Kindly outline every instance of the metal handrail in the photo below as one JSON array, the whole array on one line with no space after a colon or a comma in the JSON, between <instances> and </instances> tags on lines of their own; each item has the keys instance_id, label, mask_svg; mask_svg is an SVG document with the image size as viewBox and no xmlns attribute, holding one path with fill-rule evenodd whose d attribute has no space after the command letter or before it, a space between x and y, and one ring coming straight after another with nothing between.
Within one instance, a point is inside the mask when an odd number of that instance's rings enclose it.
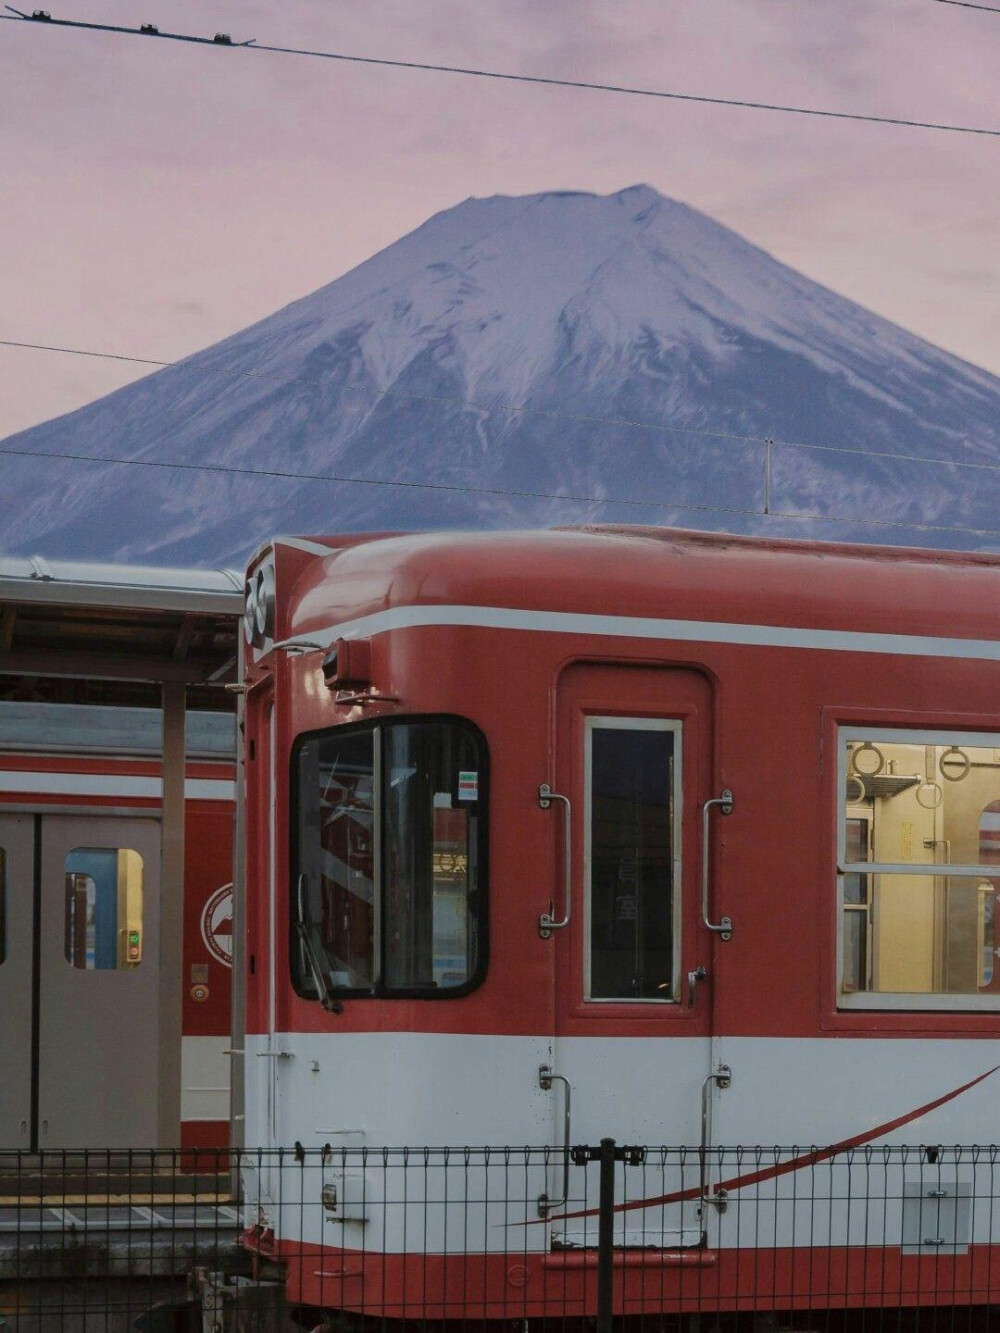
<instances>
[{"instance_id":1,"label":"metal handrail","mask_svg":"<svg viewBox=\"0 0 1000 1333\"><path fill-rule=\"evenodd\" d=\"M723 815L730 815L734 806L733 792L728 788L723 790L719 797L707 800L702 807L702 922L708 930L719 934L723 941L728 941L732 934L732 919L728 916L722 916L717 924L710 921L709 910L710 876L710 811L713 806L719 806Z\"/></svg>"},{"instance_id":2,"label":"metal handrail","mask_svg":"<svg viewBox=\"0 0 1000 1333\"><path fill-rule=\"evenodd\" d=\"M539 1067L539 1087L545 1091L550 1091L554 1082L562 1082L564 1092L563 1125L563 1176L561 1197L556 1200L549 1199L547 1195L542 1195L538 1200L540 1216L545 1216L566 1204L569 1194L569 1172L571 1157L571 1084L566 1076L553 1072L551 1065L544 1064Z\"/></svg>"},{"instance_id":3,"label":"metal handrail","mask_svg":"<svg viewBox=\"0 0 1000 1333\"><path fill-rule=\"evenodd\" d=\"M539 933L542 939L548 939L553 931L567 927L570 923L572 888L572 874L571 801L565 796L554 792L548 783L542 783L538 790L538 804L540 809L548 809L553 801L562 803L564 807L564 914L561 920L554 919L555 903L550 899L549 910L539 915Z\"/></svg>"},{"instance_id":4,"label":"metal handrail","mask_svg":"<svg viewBox=\"0 0 1000 1333\"><path fill-rule=\"evenodd\" d=\"M712 1141L712 1113L711 1084L716 1083L720 1089L726 1089L731 1085L732 1073L730 1067L721 1063L717 1069L709 1073L702 1082L701 1139L699 1155L699 1194L703 1208L705 1203L711 1201L718 1206L721 1200L717 1198L709 1201L708 1190L708 1155Z\"/></svg>"}]
</instances>

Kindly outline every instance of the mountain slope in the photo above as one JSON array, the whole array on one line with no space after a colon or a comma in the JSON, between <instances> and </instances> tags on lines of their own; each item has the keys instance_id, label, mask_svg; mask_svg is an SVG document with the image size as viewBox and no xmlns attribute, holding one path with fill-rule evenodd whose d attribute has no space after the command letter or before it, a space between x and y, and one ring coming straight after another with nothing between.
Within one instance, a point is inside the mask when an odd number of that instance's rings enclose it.
<instances>
[{"instance_id":1,"label":"mountain slope","mask_svg":"<svg viewBox=\"0 0 1000 1333\"><path fill-rule=\"evenodd\" d=\"M930 346L789 269L712 220L641 185L607 197L565 193L468 201L442 213L330 285L226 340L77 411L11 438L7 447L165 462L379 479L396 485L376 486L30 459L5 462L0 548L68 556L180 562L238 561L257 539L272 532L432 526L506 526L595 520L652 522L979 546L989 539L890 527L890 521L993 528L996 491L992 474L832 451L846 449L924 456L948 462L995 462L1000 442L1000 380ZM776 446L772 456L771 510L832 516L836 522L812 524L754 517L763 500L763 447L741 434L828 446L830 452ZM468 492L470 488L617 499L606 504Z\"/></svg>"}]
</instances>

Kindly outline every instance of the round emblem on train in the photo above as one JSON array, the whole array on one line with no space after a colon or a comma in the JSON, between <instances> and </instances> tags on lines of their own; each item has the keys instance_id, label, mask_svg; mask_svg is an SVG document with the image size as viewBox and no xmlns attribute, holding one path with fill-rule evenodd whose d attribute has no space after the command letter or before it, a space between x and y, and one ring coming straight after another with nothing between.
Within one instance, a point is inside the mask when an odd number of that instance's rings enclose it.
<instances>
[{"instance_id":1,"label":"round emblem on train","mask_svg":"<svg viewBox=\"0 0 1000 1333\"><path fill-rule=\"evenodd\" d=\"M204 942L211 956L217 961L227 967L232 967L233 940L233 884L229 883L216 890L206 901L201 918L201 931Z\"/></svg>"}]
</instances>

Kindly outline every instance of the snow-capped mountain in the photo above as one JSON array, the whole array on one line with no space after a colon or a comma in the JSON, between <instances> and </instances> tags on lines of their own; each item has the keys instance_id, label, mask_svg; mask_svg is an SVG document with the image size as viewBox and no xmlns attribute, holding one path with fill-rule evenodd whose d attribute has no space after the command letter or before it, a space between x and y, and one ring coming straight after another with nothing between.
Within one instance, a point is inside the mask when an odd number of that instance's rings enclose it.
<instances>
[{"instance_id":1,"label":"snow-capped mountain","mask_svg":"<svg viewBox=\"0 0 1000 1333\"><path fill-rule=\"evenodd\" d=\"M949 464L997 462L1000 442L1000 380L912 336L782 265L723 226L643 185L605 197L574 192L471 200L447 210L339 279L240 333L84 408L8 439L8 448L185 464L190 470L111 466L61 459L4 459L0 509L0 550L176 564L238 562L261 537L278 532L628 521L964 547L995 545L990 536L945 531L950 527L997 528L998 475ZM826 523L758 516L764 501L764 438L771 438L770 513L820 515ZM259 469L277 476L238 476L211 468ZM873 457L870 453L930 458L937 464ZM933 525L924 532L894 522Z\"/></svg>"}]
</instances>

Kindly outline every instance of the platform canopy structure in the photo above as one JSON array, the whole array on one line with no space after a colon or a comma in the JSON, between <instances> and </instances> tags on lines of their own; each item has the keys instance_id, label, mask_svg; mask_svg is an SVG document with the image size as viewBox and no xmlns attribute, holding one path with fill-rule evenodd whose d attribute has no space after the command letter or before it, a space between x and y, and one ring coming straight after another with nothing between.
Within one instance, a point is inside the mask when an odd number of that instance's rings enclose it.
<instances>
[{"instance_id":1,"label":"platform canopy structure","mask_svg":"<svg viewBox=\"0 0 1000 1333\"><path fill-rule=\"evenodd\" d=\"M47 561L41 558L0 557L0 671L7 677L22 677L21 694L32 689L50 701L95 701L104 691L92 682L133 682L138 686L176 685L198 689L220 686L236 679L237 647L233 624L243 611L243 577L234 571L190 570ZM135 701L152 693L141 688L128 692Z\"/></svg>"},{"instance_id":2,"label":"platform canopy structure","mask_svg":"<svg viewBox=\"0 0 1000 1333\"><path fill-rule=\"evenodd\" d=\"M238 635L244 606L243 575L230 570L172 569L51 561L37 557L0 557L0 753L15 743L4 737L2 708L17 704L18 727L23 729L25 709L32 705L63 705L62 709L38 708L39 716L66 715L66 705L81 705L79 717L93 705L119 709L122 726L140 710L158 709L162 720L159 864L159 895L157 1145L177 1147L180 1123L184 924L186 720L189 710L233 714L237 708L238 674Z\"/></svg>"}]
</instances>

